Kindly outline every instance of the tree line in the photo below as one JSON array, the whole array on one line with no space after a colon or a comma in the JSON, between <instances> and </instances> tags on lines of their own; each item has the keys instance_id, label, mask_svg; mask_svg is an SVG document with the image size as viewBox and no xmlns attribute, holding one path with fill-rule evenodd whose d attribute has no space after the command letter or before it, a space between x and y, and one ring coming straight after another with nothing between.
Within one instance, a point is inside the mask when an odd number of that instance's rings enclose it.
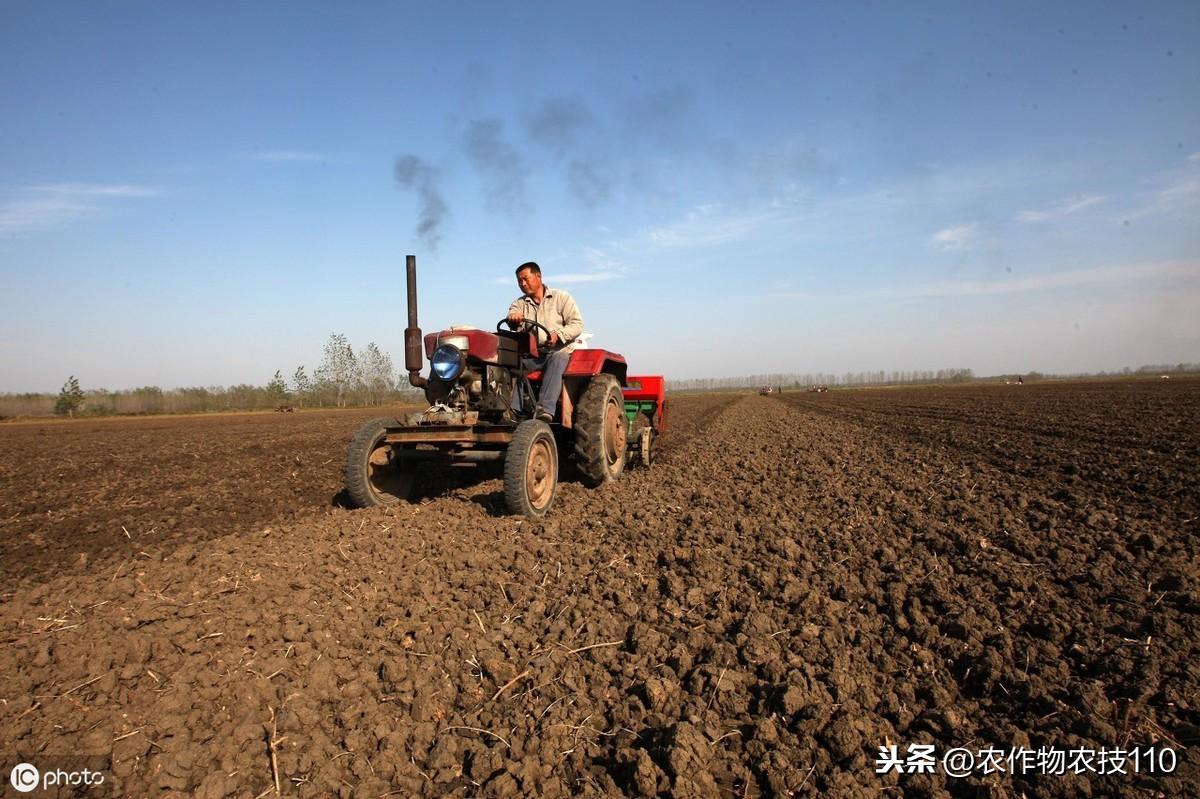
<instances>
[{"instance_id":1,"label":"tree line","mask_svg":"<svg viewBox=\"0 0 1200 799\"><path fill-rule=\"evenodd\" d=\"M334 333L326 340L320 365L310 374L302 364L287 378L279 369L266 384L164 389L154 386L112 391L103 388L84 389L75 375L70 376L57 395L41 393L0 393L0 417L150 414L305 408L378 406L395 402L418 403L424 399L420 391L408 386L406 378L395 371L391 357L373 342L357 353L344 334ZM814 386L851 387L964 383L976 379L969 367L933 370L884 370L841 373L774 373L732 377L667 380L669 391L721 391L769 386L791 390L805 390ZM1148 364L1109 372L1048 375L1037 372L1023 373L1026 381L1061 378L1110 377L1200 373L1199 363ZM1002 374L989 379L1017 378Z\"/></svg>"},{"instance_id":2,"label":"tree line","mask_svg":"<svg viewBox=\"0 0 1200 799\"><path fill-rule=\"evenodd\" d=\"M818 386L832 386L855 387L896 385L911 385L966 382L974 379L973 370L968 368L955 368L938 370L878 371L847 372L842 374L826 373L776 373L720 378L705 378L667 381L667 390L694 391L725 390L768 386L787 389L802 390Z\"/></svg>"},{"instance_id":3,"label":"tree line","mask_svg":"<svg viewBox=\"0 0 1200 799\"><path fill-rule=\"evenodd\" d=\"M971 368L949 368L936 370L884 370L835 373L776 373L718 378L703 378L667 381L667 390L686 391L716 391L754 388L768 386L790 390L805 390L816 386L839 387L873 387L877 386L953 384L977 380ZM1035 371L1009 375L999 375L977 379L990 380L1015 379L1020 376L1027 382L1048 379L1139 377L1154 375L1189 375L1200 374L1200 363L1179 363L1175 364L1149 364L1134 368L1126 366L1119 370L1088 373L1046 374Z\"/></svg>"},{"instance_id":4,"label":"tree line","mask_svg":"<svg viewBox=\"0 0 1200 799\"><path fill-rule=\"evenodd\" d=\"M304 408L377 406L395 402L412 402L420 400L420 393L401 381L390 356L373 342L356 352L345 335L333 332L325 344L321 363L311 373L301 364L287 378L280 369L262 386L243 384L227 386L164 388L151 386L111 391L104 388L84 388L75 374L70 376L57 395L40 393L0 394L0 418L11 416L83 415L94 416L135 414L183 413Z\"/></svg>"}]
</instances>

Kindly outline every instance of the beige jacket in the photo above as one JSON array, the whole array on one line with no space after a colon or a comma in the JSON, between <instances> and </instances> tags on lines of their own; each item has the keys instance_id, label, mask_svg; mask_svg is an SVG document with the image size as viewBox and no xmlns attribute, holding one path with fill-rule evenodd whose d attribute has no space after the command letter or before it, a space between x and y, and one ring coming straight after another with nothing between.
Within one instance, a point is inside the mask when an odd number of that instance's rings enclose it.
<instances>
[{"instance_id":1,"label":"beige jacket","mask_svg":"<svg viewBox=\"0 0 1200 799\"><path fill-rule=\"evenodd\" d=\"M560 342L567 343L573 342L583 331L584 323L582 316L574 299L566 290L554 289L547 286L541 303L536 303L529 295L523 295L514 300L509 309L509 313L520 311L525 319L537 322L559 336ZM537 332L539 344L546 342L546 334L539 329Z\"/></svg>"}]
</instances>

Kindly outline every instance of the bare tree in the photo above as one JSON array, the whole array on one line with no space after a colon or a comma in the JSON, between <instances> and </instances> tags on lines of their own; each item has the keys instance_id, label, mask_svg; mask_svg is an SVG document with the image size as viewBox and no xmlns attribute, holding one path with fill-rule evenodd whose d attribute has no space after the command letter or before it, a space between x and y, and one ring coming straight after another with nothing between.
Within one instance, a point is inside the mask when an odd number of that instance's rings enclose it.
<instances>
[{"instance_id":1,"label":"bare tree","mask_svg":"<svg viewBox=\"0 0 1200 799\"><path fill-rule=\"evenodd\" d=\"M299 406L303 408L305 400L311 396L313 389L313 383L311 378L306 374L304 366L300 365L292 376L293 392Z\"/></svg>"},{"instance_id":2,"label":"bare tree","mask_svg":"<svg viewBox=\"0 0 1200 799\"><path fill-rule=\"evenodd\" d=\"M382 404L388 400L396 388L395 374L391 357L380 350L376 343L370 342L362 354L360 365L360 376L368 404L377 405Z\"/></svg>"},{"instance_id":3,"label":"bare tree","mask_svg":"<svg viewBox=\"0 0 1200 799\"><path fill-rule=\"evenodd\" d=\"M358 377L358 364L357 359L345 335L336 333L330 335L324 349L324 359L317 371L318 382L327 386L335 392L335 400L337 407L345 407L347 393L356 385Z\"/></svg>"},{"instance_id":4,"label":"bare tree","mask_svg":"<svg viewBox=\"0 0 1200 799\"><path fill-rule=\"evenodd\" d=\"M287 406L289 398L286 383L282 375L280 370L277 370L271 380L267 385L265 390L271 405L277 408Z\"/></svg>"}]
</instances>

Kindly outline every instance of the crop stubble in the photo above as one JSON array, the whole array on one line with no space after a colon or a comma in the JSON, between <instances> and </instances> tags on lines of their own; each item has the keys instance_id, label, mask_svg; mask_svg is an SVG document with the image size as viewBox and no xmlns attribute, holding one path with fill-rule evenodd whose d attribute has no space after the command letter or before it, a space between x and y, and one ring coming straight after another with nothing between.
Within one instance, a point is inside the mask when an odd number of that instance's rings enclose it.
<instances>
[{"instance_id":1,"label":"crop stubble","mask_svg":"<svg viewBox=\"0 0 1200 799\"><path fill-rule=\"evenodd\" d=\"M671 408L672 435L659 463L595 492L567 482L550 519L535 524L504 516L498 480L442 479L416 505L352 513L333 506L345 442L366 412L6 426L0 429L4 602L0 608L1 740L18 753L111 753L117 793L222 796L297 795L876 795L893 785L910 795L1197 795L1197 705L1200 383L1180 382L842 392L820 395L679 397ZM880 744L1090 747L1174 745L1181 759L1174 775L991 777L874 774Z\"/></svg>"}]
</instances>

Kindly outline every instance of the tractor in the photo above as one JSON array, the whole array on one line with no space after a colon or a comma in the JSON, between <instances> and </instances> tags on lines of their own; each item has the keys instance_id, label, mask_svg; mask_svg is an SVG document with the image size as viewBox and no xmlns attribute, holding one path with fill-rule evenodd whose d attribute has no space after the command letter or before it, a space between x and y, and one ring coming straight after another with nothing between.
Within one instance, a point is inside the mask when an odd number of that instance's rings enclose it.
<instances>
[{"instance_id":1,"label":"tractor","mask_svg":"<svg viewBox=\"0 0 1200 799\"><path fill-rule=\"evenodd\" d=\"M526 370L523 358L539 356L538 329L550 333L532 320L514 327L502 318L493 331L467 327L453 327L423 336L418 324L415 256L406 258L408 326L405 330L405 364L411 386L423 389L429 408L395 418L377 418L360 427L350 444L345 472L346 492L354 506L363 508L407 502L424 470L439 466L501 466L506 506L514 514L538 519L550 512L557 490L560 462L571 459L582 482L593 488L618 479L632 460L650 466L656 442L665 430L665 386L663 376L629 376L624 356L601 349L577 349L571 352L555 417L549 423L531 418L541 380L541 370ZM521 397L524 416L510 411L514 391ZM431 362L428 376L422 376L423 354Z\"/></svg>"}]
</instances>

